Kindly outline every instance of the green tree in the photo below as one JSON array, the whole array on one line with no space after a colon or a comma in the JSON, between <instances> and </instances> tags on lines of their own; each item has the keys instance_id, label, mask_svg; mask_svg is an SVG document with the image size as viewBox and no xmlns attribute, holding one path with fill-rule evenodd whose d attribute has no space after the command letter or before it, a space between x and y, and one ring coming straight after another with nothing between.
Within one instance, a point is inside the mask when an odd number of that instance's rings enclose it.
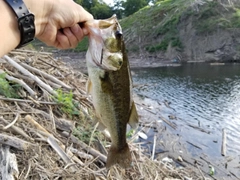
<instances>
[{"instance_id":1,"label":"green tree","mask_svg":"<svg viewBox=\"0 0 240 180\"><path fill-rule=\"evenodd\" d=\"M99 19L105 19L111 17L113 13L112 9L106 4L104 3L98 3L90 9L90 11L94 17L94 18Z\"/></svg>"},{"instance_id":2,"label":"green tree","mask_svg":"<svg viewBox=\"0 0 240 180\"><path fill-rule=\"evenodd\" d=\"M111 7L112 9L113 14L116 14L118 18L119 19L123 18L124 11L123 4L124 1L120 0L114 0L114 5Z\"/></svg>"},{"instance_id":3,"label":"green tree","mask_svg":"<svg viewBox=\"0 0 240 180\"><path fill-rule=\"evenodd\" d=\"M73 1L81 5L83 1L84 0L75 0Z\"/></svg>"},{"instance_id":4,"label":"green tree","mask_svg":"<svg viewBox=\"0 0 240 180\"><path fill-rule=\"evenodd\" d=\"M128 0L125 2L123 2L124 14L126 16L128 16L136 12L140 9L147 5L148 5L149 1L150 0Z\"/></svg>"},{"instance_id":5,"label":"green tree","mask_svg":"<svg viewBox=\"0 0 240 180\"><path fill-rule=\"evenodd\" d=\"M113 13L112 9L105 3L101 0L73 0L77 3L84 7L87 11L93 15L95 19L102 19L111 17Z\"/></svg>"},{"instance_id":6,"label":"green tree","mask_svg":"<svg viewBox=\"0 0 240 180\"><path fill-rule=\"evenodd\" d=\"M98 2L99 4L98 0L82 0L82 4L81 4L86 10L90 11L90 9L96 5L97 5Z\"/></svg>"}]
</instances>

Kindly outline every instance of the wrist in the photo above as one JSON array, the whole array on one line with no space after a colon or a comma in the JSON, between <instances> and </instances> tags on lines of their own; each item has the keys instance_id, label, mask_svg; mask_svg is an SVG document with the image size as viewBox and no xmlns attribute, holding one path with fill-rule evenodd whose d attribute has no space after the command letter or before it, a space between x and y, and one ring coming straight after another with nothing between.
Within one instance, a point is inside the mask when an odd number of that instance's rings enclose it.
<instances>
[{"instance_id":1,"label":"wrist","mask_svg":"<svg viewBox=\"0 0 240 180\"><path fill-rule=\"evenodd\" d=\"M5 53L16 47L19 44L20 40L20 34L18 28L18 24L16 18L16 16L9 6L7 4L5 1L0 1L1 23L2 21L1 26L2 29L0 29L1 37L3 37L3 43L6 38L8 44L7 46L2 43L0 47L0 52L3 52L0 55L1 56ZM5 26L7 27L4 27Z\"/></svg>"},{"instance_id":2,"label":"wrist","mask_svg":"<svg viewBox=\"0 0 240 180\"><path fill-rule=\"evenodd\" d=\"M27 44L33 40L35 36L35 32L34 15L31 13L30 13L24 2L21 0L5 0L5 1L14 13L16 17L14 18L17 20L18 24L18 29L20 33L20 42L17 48L21 47Z\"/></svg>"},{"instance_id":3,"label":"wrist","mask_svg":"<svg viewBox=\"0 0 240 180\"><path fill-rule=\"evenodd\" d=\"M51 8L52 8L52 0L23 0L27 7L30 12L34 14L35 18L35 37L37 37L43 30L45 26L48 22L49 13Z\"/></svg>"}]
</instances>

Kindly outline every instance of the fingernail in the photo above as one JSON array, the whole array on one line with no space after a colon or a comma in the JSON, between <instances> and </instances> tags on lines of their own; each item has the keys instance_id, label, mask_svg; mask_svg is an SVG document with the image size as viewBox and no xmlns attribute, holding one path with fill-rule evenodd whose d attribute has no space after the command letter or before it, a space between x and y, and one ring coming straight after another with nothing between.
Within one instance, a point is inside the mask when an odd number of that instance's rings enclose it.
<instances>
[{"instance_id":1,"label":"fingernail","mask_svg":"<svg viewBox=\"0 0 240 180\"><path fill-rule=\"evenodd\" d=\"M82 28L83 33L85 36L88 35L89 32L88 31L86 28Z\"/></svg>"}]
</instances>

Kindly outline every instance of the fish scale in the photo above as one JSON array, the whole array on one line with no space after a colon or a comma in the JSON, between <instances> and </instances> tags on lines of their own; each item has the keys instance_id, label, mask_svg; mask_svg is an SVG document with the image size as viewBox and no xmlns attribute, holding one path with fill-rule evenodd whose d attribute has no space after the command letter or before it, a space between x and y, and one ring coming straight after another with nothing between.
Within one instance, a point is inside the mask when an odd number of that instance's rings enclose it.
<instances>
[{"instance_id":1,"label":"fish scale","mask_svg":"<svg viewBox=\"0 0 240 180\"><path fill-rule=\"evenodd\" d=\"M126 53L120 25L117 20L116 16L111 17L111 18L103 20L95 20L86 22L84 26L88 29L89 35L89 47L86 56L89 79L87 85L87 92L91 95L95 112L100 124L109 131L111 138L111 146L108 152L107 162L106 167L108 168L115 164L118 164L125 168L130 166L131 162L131 154L126 138L126 134L127 122L133 127L136 127L138 122L138 117L135 105L132 99L132 80L130 72L128 58Z\"/></svg>"}]
</instances>

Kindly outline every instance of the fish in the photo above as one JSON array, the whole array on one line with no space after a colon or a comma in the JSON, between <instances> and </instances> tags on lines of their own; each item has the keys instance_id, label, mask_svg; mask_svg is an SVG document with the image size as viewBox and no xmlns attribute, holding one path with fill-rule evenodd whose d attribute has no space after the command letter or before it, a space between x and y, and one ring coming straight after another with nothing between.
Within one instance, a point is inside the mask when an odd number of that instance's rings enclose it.
<instances>
[{"instance_id":1,"label":"fish","mask_svg":"<svg viewBox=\"0 0 240 180\"><path fill-rule=\"evenodd\" d=\"M123 37L122 29L115 14L113 16L107 19L93 20L85 22L84 26L88 31L89 46L86 55L86 60L88 75L88 81L86 87L87 93L91 95L92 101L94 107L95 113L101 127L105 128L109 131L111 139L111 145L109 149L107 157L106 168L109 168L114 165L117 164L124 168L127 168L131 166L132 160L130 151L126 135L127 123L133 128L136 128L138 124L138 115L132 95L132 79L127 55Z\"/></svg>"}]
</instances>

